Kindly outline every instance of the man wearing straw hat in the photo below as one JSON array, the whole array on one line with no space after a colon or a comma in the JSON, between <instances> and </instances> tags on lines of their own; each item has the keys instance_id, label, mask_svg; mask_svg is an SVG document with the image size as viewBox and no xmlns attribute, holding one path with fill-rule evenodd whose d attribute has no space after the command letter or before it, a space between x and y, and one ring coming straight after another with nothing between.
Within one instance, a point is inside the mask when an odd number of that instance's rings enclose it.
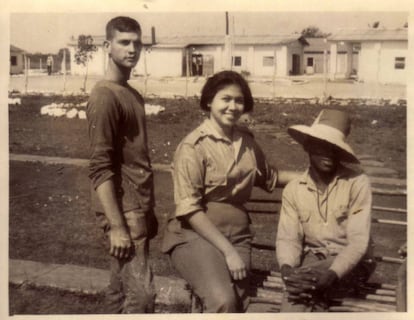
<instances>
[{"instance_id":1,"label":"man wearing straw hat","mask_svg":"<svg viewBox=\"0 0 414 320\"><path fill-rule=\"evenodd\" d=\"M375 267L373 260L368 258L372 253L370 249L371 206L372 198L369 180L361 171L357 165L345 166L345 162L357 164L358 160L350 146L344 141L350 130L350 119L347 113L341 111L324 109L311 126L296 125L289 128L288 133L301 144L309 156L310 165L304 174L290 182L284 189L276 242L277 258L286 288L280 312L306 312L326 310L328 298L346 284L348 289L360 281L366 281Z\"/></svg>"}]
</instances>

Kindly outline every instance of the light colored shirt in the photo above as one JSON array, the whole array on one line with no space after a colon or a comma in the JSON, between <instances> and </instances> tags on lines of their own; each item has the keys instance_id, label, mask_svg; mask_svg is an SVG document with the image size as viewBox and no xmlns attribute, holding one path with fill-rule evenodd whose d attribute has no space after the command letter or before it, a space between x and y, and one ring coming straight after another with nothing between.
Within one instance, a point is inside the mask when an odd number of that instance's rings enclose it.
<instances>
[{"instance_id":1,"label":"light colored shirt","mask_svg":"<svg viewBox=\"0 0 414 320\"><path fill-rule=\"evenodd\" d=\"M237 204L243 204L249 199L253 186L258 186L270 192L274 189L277 181L277 171L271 168L266 161L262 151L255 141L253 135L247 128L240 126L234 127L232 140L222 136L214 128L210 120L206 119L203 123L186 137L177 148L174 158L173 166L174 196L176 206L175 217L183 216L203 209L203 205L208 202L225 202Z\"/></svg>"},{"instance_id":2,"label":"light colored shirt","mask_svg":"<svg viewBox=\"0 0 414 320\"><path fill-rule=\"evenodd\" d=\"M280 266L286 264L295 267L300 266L301 257L305 250L310 250L321 253L327 256L336 256L330 268L341 278L355 267L367 251L370 239L372 195L369 179L365 174L356 173L348 169L341 167L337 175L323 193L319 192L308 171L298 178L290 182L284 189L282 199L282 205L277 233L276 246L278 262Z\"/></svg>"}]
</instances>

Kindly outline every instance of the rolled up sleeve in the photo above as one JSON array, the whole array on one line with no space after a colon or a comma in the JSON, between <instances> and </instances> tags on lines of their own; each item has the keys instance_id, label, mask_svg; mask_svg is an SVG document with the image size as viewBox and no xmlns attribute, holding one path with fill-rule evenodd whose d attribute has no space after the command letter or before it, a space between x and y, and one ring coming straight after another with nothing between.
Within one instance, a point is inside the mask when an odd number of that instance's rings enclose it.
<instances>
[{"instance_id":1,"label":"rolled up sleeve","mask_svg":"<svg viewBox=\"0 0 414 320\"><path fill-rule=\"evenodd\" d=\"M276 253L279 266L280 267L285 264L295 267L299 266L302 253L303 231L299 220L299 216L297 210L292 203L294 192L292 185L287 185L282 196L282 204L276 239Z\"/></svg>"},{"instance_id":2,"label":"rolled up sleeve","mask_svg":"<svg viewBox=\"0 0 414 320\"><path fill-rule=\"evenodd\" d=\"M202 200L204 188L204 180L205 170L203 165L203 161L199 153L195 149L193 145L184 143L178 147L174 157L173 170L174 196L176 207L175 216L177 217L186 215L203 209L202 204Z\"/></svg>"},{"instance_id":3,"label":"rolled up sleeve","mask_svg":"<svg viewBox=\"0 0 414 320\"><path fill-rule=\"evenodd\" d=\"M338 276L340 278L350 271L357 265L366 252L369 244L371 224L371 213L372 195L370 183L368 177L365 175L361 175L355 180L351 190L351 200L347 226L346 231L348 244L344 248L338 255L333 262L330 269L334 271Z\"/></svg>"},{"instance_id":4,"label":"rolled up sleeve","mask_svg":"<svg viewBox=\"0 0 414 320\"><path fill-rule=\"evenodd\" d=\"M118 134L120 114L117 102L115 97L109 89L105 88L97 88L91 95L87 107L87 113L88 129L90 144L89 176L95 189L105 181L111 178L114 174L115 141Z\"/></svg>"}]
</instances>

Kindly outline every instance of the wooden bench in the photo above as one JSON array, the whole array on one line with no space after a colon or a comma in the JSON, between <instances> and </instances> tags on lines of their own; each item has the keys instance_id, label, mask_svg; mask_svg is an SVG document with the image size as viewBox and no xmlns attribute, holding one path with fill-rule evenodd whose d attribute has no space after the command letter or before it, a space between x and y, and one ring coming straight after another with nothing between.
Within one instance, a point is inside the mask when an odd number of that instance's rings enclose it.
<instances>
[{"instance_id":1,"label":"wooden bench","mask_svg":"<svg viewBox=\"0 0 414 320\"><path fill-rule=\"evenodd\" d=\"M396 295L397 279L396 271L404 260L399 257L398 252L399 246L406 242L407 211L406 206L406 181L394 178L370 177L373 195L373 206L372 211L374 244L376 240L375 232L398 234L402 242L393 248L389 248L387 239L379 239L384 242L376 254L377 268L369 282L362 285L349 295L337 300L330 301L329 312L396 312ZM276 266L268 270L254 270L252 278L252 294L248 312L279 312L283 288L283 283ZM264 254L269 251L276 261L274 241L277 225L277 219L280 208L282 189L278 189L270 195L256 189L247 205L248 210L253 222L252 227L254 228L258 217L271 216L276 218L272 223L275 230L273 236L266 241L260 240L260 232L256 232L258 236L254 241L252 247L256 254ZM192 294L192 304L191 308L193 313L202 313L202 304L196 295Z\"/></svg>"}]
</instances>

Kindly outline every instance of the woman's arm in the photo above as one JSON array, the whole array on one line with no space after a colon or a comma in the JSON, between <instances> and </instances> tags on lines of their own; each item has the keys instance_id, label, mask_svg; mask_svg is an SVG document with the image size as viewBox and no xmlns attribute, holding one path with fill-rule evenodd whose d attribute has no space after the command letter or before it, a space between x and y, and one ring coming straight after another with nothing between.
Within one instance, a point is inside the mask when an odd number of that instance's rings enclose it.
<instances>
[{"instance_id":1,"label":"woman's arm","mask_svg":"<svg viewBox=\"0 0 414 320\"><path fill-rule=\"evenodd\" d=\"M245 264L236 250L233 246L228 240L216 227L208 218L203 211L198 211L182 218L186 219L193 229L196 232L208 241L218 249L224 256L228 267L233 279L238 280L244 279L247 275L246 268Z\"/></svg>"}]
</instances>

